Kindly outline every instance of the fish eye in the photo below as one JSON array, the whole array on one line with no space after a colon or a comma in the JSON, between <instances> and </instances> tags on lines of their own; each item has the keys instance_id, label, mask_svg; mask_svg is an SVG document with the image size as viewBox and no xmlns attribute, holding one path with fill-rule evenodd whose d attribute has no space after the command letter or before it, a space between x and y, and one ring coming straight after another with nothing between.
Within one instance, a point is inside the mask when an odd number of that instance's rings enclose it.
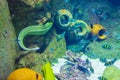
<instances>
[{"instance_id":1,"label":"fish eye","mask_svg":"<svg viewBox=\"0 0 120 80\"><path fill-rule=\"evenodd\" d=\"M39 75L36 73L36 80L38 80Z\"/></svg>"},{"instance_id":2,"label":"fish eye","mask_svg":"<svg viewBox=\"0 0 120 80\"><path fill-rule=\"evenodd\" d=\"M101 36L107 31L103 29L99 31L98 35Z\"/></svg>"}]
</instances>

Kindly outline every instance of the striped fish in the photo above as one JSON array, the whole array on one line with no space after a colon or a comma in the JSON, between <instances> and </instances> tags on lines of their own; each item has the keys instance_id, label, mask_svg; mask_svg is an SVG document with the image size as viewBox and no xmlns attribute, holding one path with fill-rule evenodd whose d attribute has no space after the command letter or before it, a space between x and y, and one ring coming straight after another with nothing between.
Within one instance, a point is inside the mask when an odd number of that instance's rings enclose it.
<instances>
[{"instance_id":1,"label":"striped fish","mask_svg":"<svg viewBox=\"0 0 120 80\"><path fill-rule=\"evenodd\" d=\"M103 44L101 47L105 49L109 49L107 50L112 49L111 45L107 44Z\"/></svg>"},{"instance_id":2,"label":"striped fish","mask_svg":"<svg viewBox=\"0 0 120 80\"><path fill-rule=\"evenodd\" d=\"M110 61L105 62L105 64L103 65L108 66L113 65L117 59L116 58Z\"/></svg>"},{"instance_id":3,"label":"striped fish","mask_svg":"<svg viewBox=\"0 0 120 80\"><path fill-rule=\"evenodd\" d=\"M98 77L99 80L108 80L108 79L102 76Z\"/></svg>"}]
</instances>

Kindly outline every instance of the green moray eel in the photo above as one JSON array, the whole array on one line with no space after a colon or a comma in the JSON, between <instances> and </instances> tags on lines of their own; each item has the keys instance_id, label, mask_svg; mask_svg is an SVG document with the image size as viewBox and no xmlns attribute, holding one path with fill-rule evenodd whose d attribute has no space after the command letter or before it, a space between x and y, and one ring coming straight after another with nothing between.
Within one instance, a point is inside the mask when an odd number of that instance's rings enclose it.
<instances>
[{"instance_id":1,"label":"green moray eel","mask_svg":"<svg viewBox=\"0 0 120 80\"><path fill-rule=\"evenodd\" d=\"M22 49L27 50L37 50L40 48L38 47L32 48L28 48L24 45L23 40L26 36L31 35L43 35L47 33L49 31L53 24L52 22L48 22L44 25L36 25L27 27L21 31L18 37L18 43Z\"/></svg>"}]
</instances>

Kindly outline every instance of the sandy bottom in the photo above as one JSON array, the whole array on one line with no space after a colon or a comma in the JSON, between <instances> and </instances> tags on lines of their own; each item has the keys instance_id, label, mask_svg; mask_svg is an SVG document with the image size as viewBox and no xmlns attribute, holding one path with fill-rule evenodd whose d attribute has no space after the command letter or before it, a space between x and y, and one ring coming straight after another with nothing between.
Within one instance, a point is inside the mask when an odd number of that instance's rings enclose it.
<instances>
[{"instance_id":1,"label":"sandy bottom","mask_svg":"<svg viewBox=\"0 0 120 80\"><path fill-rule=\"evenodd\" d=\"M105 64L101 62L100 63L99 59L91 59L89 58L90 62L91 60L92 66L94 69L94 74L91 74L90 78L89 76L89 80L98 80L98 78L100 75L101 77L103 73L105 68L107 67L103 65ZM58 75L60 71L60 67L65 64L65 61L67 61L63 58L59 58L58 60L58 64L54 64L56 65L52 67L54 72L54 73L58 73ZM118 60L113 64L116 66L119 68L120 68L120 60ZM89 57L86 56L82 56L82 59L84 60Z\"/></svg>"}]
</instances>

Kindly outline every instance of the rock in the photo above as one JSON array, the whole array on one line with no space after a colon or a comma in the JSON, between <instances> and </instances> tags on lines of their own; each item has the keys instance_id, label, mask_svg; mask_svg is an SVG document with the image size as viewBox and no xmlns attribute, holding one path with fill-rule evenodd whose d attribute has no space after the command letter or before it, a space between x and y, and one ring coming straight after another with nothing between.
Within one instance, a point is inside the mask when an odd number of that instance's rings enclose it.
<instances>
[{"instance_id":1,"label":"rock","mask_svg":"<svg viewBox=\"0 0 120 80\"><path fill-rule=\"evenodd\" d=\"M30 68L40 73L41 73L41 69L43 65L44 65L47 60L48 62L49 57L48 59L48 56L42 55L44 54L34 53L30 53L26 55L25 56L20 58L20 60L17 65L17 68L19 68L23 67L21 68L25 67ZM47 58L46 58L46 57L47 57Z\"/></svg>"},{"instance_id":2,"label":"rock","mask_svg":"<svg viewBox=\"0 0 120 80\"><path fill-rule=\"evenodd\" d=\"M10 11L12 16L12 20L15 27L16 33L18 35L20 31L24 28L28 26L40 24L35 20L40 20L45 16L46 16L47 11L45 10L44 9L45 5L44 7L45 0L8 0L8 3L10 7Z\"/></svg>"},{"instance_id":3,"label":"rock","mask_svg":"<svg viewBox=\"0 0 120 80\"><path fill-rule=\"evenodd\" d=\"M54 36L52 40L46 49L43 53L44 54L49 54L53 55L54 58L62 57L64 54L66 50L66 45L65 38L61 38L60 40L57 40L57 36L55 36L55 38Z\"/></svg>"},{"instance_id":4,"label":"rock","mask_svg":"<svg viewBox=\"0 0 120 80\"><path fill-rule=\"evenodd\" d=\"M38 6L39 8L43 6L43 4L44 0L22 0L24 3L34 8L34 7Z\"/></svg>"},{"instance_id":5,"label":"rock","mask_svg":"<svg viewBox=\"0 0 120 80\"><path fill-rule=\"evenodd\" d=\"M119 53L120 45L119 47L120 43L117 39L113 38L107 38L106 40L99 42L95 41L89 44L86 48L86 53L85 54L91 58L100 58L105 59L103 58L108 59L114 59L115 58L120 59L120 54ZM101 46L105 45L107 45L106 44L112 48L108 49Z\"/></svg>"},{"instance_id":6,"label":"rock","mask_svg":"<svg viewBox=\"0 0 120 80\"><path fill-rule=\"evenodd\" d=\"M0 80L6 80L6 79L10 72L11 73L13 71L15 66L14 67L14 62L16 53L15 42L16 44L15 39L15 32L13 26L11 22L11 20L8 8L7 0L0 0L0 43L1 41L0 46Z\"/></svg>"},{"instance_id":7,"label":"rock","mask_svg":"<svg viewBox=\"0 0 120 80\"><path fill-rule=\"evenodd\" d=\"M54 36L50 43L47 47L44 52L40 54L41 53L30 52L26 54L22 57L19 57L20 59L17 64L17 68L24 67L30 68L40 73L41 73L42 66L47 62L52 60L50 59L55 59L56 57L56 59L64 55L64 54L66 50L66 46L65 39L63 38L58 41L57 40L55 36Z\"/></svg>"}]
</instances>

